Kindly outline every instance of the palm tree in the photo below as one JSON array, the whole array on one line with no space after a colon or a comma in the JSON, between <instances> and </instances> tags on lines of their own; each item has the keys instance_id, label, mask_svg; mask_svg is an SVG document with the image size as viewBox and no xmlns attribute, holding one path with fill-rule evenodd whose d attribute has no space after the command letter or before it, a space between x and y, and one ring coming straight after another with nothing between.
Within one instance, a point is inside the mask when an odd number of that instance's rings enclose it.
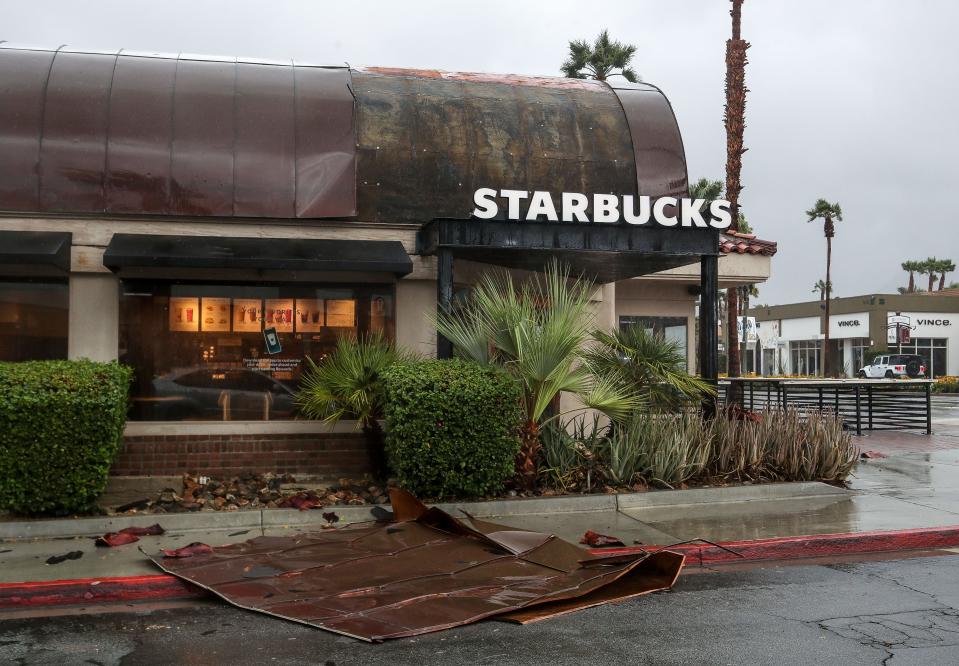
<instances>
[{"instance_id":1,"label":"palm tree","mask_svg":"<svg viewBox=\"0 0 959 666\"><path fill-rule=\"evenodd\" d=\"M827 291L831 292L832 288L831 282L829 285L828 290L827 289L826 282L822 280L818 280L814 286L812 290L813 293L820 293L820 301L824 301L826 299L826 295Z\"/></svg>"},{"instance_id":2,"label":"palm tree","mask_svg":"<svg viewBox=\"0 0 959 666\"><path fill-rule=\"evenodd\" d=\"M945 288L945 282L946 274L955 271L956 269L955 263L950 259L946 259L939 262L938 268L940 275L938 290L940 291Z\"/></svg>"},{"instance_id":3,"label":"palm tree","mask_svg":"<svg viewBox=\"0 0 959 666\"><path fill-rule=\"evenodd\" d=\"M919 269L921 265L921 262L913 260L902 262L901 267L903 271L908 271L909 275L909 281L908 286L906 289L906 293L913 293L915 290L915 282L914 275Z\"/></svg>"},{"instance_id":4,"label":"palm tree","mask_svg":"<svg viewBox=\"0 0 959 666\"><path fill-rule=\"evenodd\" d=\"M928 275L928 281L927 292L933 292L935 281L941 262L936 257L930 257L923 261L922 263L924 270L920 272Z\"/></svg>"},{"instance_id":5,"label":"palm tree","mask_svg":"<svg viewBox=\"0 0 959 666\"><path fill-rule=\"evenodd\" d=\"M713 201L718 199L722 196L723 188L723 183L718 180L712 180L705 178L701 178L689 187L690 199L700 199L704 200L706 206Z\"/></svg>"},{"instance_id":6,"label":"palm tree","mask_svg":"<svg viewBox=\"0 0 959 666\"><path fill-rule=\"evenodd\" d=\"M382 379L383 371L395 364L415 360L415 354L399 349L377 332L362 338L345 336L338 339L334 351L316 364L310 357L295 400L306 418L320 419L331 425L343 418L356 419L357 427L362 428L373 467L378 475L385 475L384 433L379 423L384 411Z\"/></svg>"},{"instance_id":7,"label":"palm tree","mask_svg":"<svg viewBox=\"0 0 959 666\"><path fill-rule=\"evenodd\" d=\"M601 376L613 378L624 393L636 393L652 408L658 411L677 411L692 403L698 403L715 392L708 382L686 373L686 355L677 342L667 340L660 334L655 334L638 325L631 325L612 332L594 332L593 337L598 344L587 351L586 356L589 366Z\"/></svg>"},{"instance_id":8,"label":"palm tree","mask_svg":"<svg viewBox=\"0 0 959 666\"><path fill-rule=\"evenodd\" d=\"M730 228L734 231L738 230L739 212L739 195L742 188L741 181L742 157L745 151L743 143L745 120L744 116L746 92L744 77L747 60L746 55L749 44L741 38L741 16L742 0L731 0L732 36L726 43L726 101L724 121L727 141L726 198L730 204L730 211L733 222ZM738 334L738 295L734 287L727 290L727 337L729 345L727 372L730 377L739 377L741 367Z\"/></svg>"},{"instance_id":9,"label":"palm tree","mask_svg":"<svg viewBox=\"0 0 959 666\"><path fill-rule=\"evenodd\" d=\"M813 208L806 212L809 223L820 218L824 220L824 233L827 243L826 275L825 286L825 313L823 353L823 375L828 377L831 373L829 353L829 334L830 310L832 238L835 234L835 221L842 221L842 212L839 203L830 203L823 199L818 199Z\"/></svg>"},{"instance_id":10,"label":"palm tree","mask_svg":"<svg viewBox=\"0 0 959 666\"><path fill-rule=\"evenodd\" d=\"M569 56L560 69L567 78L584 79L590 78L603 81L612 76L621 76L630 82L638 82L638 77L629 65L637 49L636 46L611 40L607 30L603 30L591 45L584 40L569 41Z\"/></svg>"},{"instance_id":11,"label":"palm tree","mask_svg":"<svg viewBox=\"0 0 959 666\"><path fill-rule=\"evenodd\" d=\"M613 419L622 419L643 404L637 395L624 393L612 378L599 376L592 372L586 361L585 348L592 333L591 299L595 287L589 280L571 280L569 269L554 263L518 287L507 271L483 274L465 301L455 309L437 312L433 319L437 330L453 343L456 353L479 363L500 365L511 375L520 386L522 395L521 449L517 461L517 479L527 488L532 487L537 479L541 426L560 415L545 416L549 405L564 391L577 395L587 408L597 409Z\"/></svg>"}]
</instances>

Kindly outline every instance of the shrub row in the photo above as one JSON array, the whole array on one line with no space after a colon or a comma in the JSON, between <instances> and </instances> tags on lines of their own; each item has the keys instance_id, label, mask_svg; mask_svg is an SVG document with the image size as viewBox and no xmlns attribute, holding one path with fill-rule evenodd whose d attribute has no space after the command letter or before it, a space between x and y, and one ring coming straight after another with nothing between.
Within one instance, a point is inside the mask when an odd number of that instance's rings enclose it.
<instances>
[{"instance_id":1,"label":"shrub row","mask_svg":"<svg viewBox=\"0 0 959 666\"><path fill-rule=\"evenodd\" d=\"M0 509L27 514L53 513L60 514L89 510L105 486L109 469L119 449L127 408L127 399L132 373L130 368L114 363L100 363L89 361L36 361L19 363L0 363Z\"/></svg>"}]
</instances>

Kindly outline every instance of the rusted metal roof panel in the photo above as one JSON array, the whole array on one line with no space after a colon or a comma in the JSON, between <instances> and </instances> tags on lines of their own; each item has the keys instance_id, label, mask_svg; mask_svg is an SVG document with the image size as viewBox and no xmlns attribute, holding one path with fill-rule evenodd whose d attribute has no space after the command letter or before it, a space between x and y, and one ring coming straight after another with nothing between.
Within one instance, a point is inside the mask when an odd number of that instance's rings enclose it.
<instances>
[{"instance_id":1,"label":"rusted metal roof panel","mask_svg":"<svg viewBox=\"0 0 959 666\"><path fill-rule=\"evenodd\" d=\"M519 530L479 520L460 520L436 508L428 509L407 493L392 489L393 523L369 524L286 537L260 537L187 558L155 557L153 562L166 571L209 590L238 606L360 639L374 641L422 634L493 617L523 623L672 587L682 567L684 556L666 551L608 558L591 554L552 535Z\"/></svg>"},{"instance_id":2,"label":"rusted metal roof panel","mask_svg":"<svg viewBox=\"0 0 959 666\"><path fill-rule=\"evenodd\" d=\"M372 68L353 71L358 112L357 125L360 218L375 221L426 221L436 218L469 218L473 191L479 187L550 191L634 193L636 179L628 125L622 108L609 87L599 82L484 75L443 74L429 71Z\"/></svg>"},{"instance_id":3,"label":"rusted metal roof panel","mask_svg":"<svg viewBox=\"0 0 959 666\"><path fill-rule=\"evenodd\" d=\"M235 217L350 217L356 215L354 113L349 69L262 63L208 56L82 52L66 49L51 51L12 48L0 44L0 87L4 94L0 123L0 210L37 212L118 213Z\"/></svg>"}]
</instances>

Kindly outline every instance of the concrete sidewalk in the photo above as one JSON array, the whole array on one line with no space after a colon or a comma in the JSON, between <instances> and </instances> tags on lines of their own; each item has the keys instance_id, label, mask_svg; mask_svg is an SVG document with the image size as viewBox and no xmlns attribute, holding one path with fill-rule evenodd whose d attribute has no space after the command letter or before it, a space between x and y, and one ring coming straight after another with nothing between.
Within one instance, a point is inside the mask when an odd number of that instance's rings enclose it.
<instances>
[{"instance_id":1,"label":"concrete sidewalk","mask_svg":"<svg viewBox=\"0 0 959 666\"><path fill-rule=\"evenodd\" d=\"M959 428L940 422L939 434L930 436L878 432L858 439L863 451L879 451L889 457L861 461L850 480L850 491L818 483L777 484L610 495L570 496L440 506L453 512L461 507L474 515L521 529L549 532L576 543L587 529L619 537L625 544L666 545L697 538L723 542L815 535L959 526ZM224 513L170 514L60 520L0 521L0 583L151 575L159 573L140 551L150 552L198 541L218 546L264 535L282 535L319 529L323 522L320 511L273 510ZM92 536L134 525L144 526L158 521L168 532L160 537L142 537L139 543L115 548L95 548ZM342 523L370 520L369 507L334 507ZM48 557L81 551L80 558L47 565Z\"/></svg>"}]
</instances>

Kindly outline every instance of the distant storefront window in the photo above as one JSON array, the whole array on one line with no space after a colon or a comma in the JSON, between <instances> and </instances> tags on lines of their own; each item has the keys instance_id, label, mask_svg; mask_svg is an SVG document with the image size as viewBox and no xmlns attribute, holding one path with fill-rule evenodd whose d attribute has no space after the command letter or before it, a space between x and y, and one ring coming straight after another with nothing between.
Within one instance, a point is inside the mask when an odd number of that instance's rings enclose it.
<instances>
[{"instance_id":1,"label":"distant storefront window","mask_svg":"<svg viewBox=\"0 0 959 666\"><path fill-rule=\"evenodd\" d=\"M131 414L133 420L247 420L288 419L297 416L293 398L308 357L318 363L333 349L339 337L380 331L390 341L394 336L394 296L392 286L360 286L280 284L254 285L123 281L120 315L120 360L135 369ZM269 354L264 331L273 329L280 352Z\"/></svg>"},{"instance_id":2,"label":"distant storefront window","mask_svg":"<svg viewBox=\"0 0 959 666\"><path fill-rule=\"evenodd\" d=\"M923 358L926 366L926 376L936 378L947 374L947 338L913 338L909 344L895 344L889 346L889 350L899 353L917 354Z\"/></svg>"},{"instance_id":3,"label":"distant storefront window","mask_svg":"<svg viewBox=\"0 0 959 666\"><path fill-rule=\"evenodd\" d=\"M688 319L684 317L631 316L619 316L619 329L629 326L640 326L648 331L662 336L667 340L675 342L684 359L687 358L687 335ZM688 363L684 361L684 369Z\"/></svg>"},{"instance_id":4,"label":"distant storefront window","mask_svg":"<svg viewBox=\"0 0 959 666\"><path fill-rule=\"evenodd\" d=\"M822 341L817 340L790 341L791 365L791 373L797 375L818 375L820 370L820 358Z\"/></svg>"},{"instance_id":5,"label":"distant storefront window","mask_svg":"<svg viewBox=\"0 0 959 666\"><path fill-rule=\"evenodd\" d=\"M0 361L15 361L63 359L67 356L68 314L69 293L67 281L0 281Z\"/></svg>"},{"instance_id":6,"label":"distant storefront window","mask_svg":"<svg viewBox=\"0 0 959 666\"><path fill-rule=\"evenodd\" d=\"M868 338L854 338L852 341L851 351L852 355L851 362L852 367L847 369L847 375L853 377L866 365L865 360L866 353L870 346Z\"/></svg>"}]
</instances>

